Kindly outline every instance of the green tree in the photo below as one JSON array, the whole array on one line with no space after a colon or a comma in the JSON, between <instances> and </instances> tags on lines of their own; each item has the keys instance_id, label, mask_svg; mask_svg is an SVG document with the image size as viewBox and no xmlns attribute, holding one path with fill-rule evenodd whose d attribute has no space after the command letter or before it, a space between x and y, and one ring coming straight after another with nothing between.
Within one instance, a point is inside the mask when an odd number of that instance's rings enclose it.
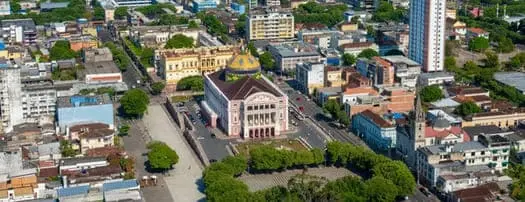
<instances>
[{"instance_id":1,"label":"green tree","mask_svg":"<svg viewBox=\"0 0 525 202\"><path fill-rule=\"evenodd\" d=\"M147 147L151 151L149 151L147 156L148 156L149 165L154 169L164 170L171 169L174 164L178 163L179 159L179 157L176 152L163 142L154 141L154 142L149 143Z\"/></svg>"},{"instance_id":2,"label":"green tree","mask_svg":"<svg viewBox=\"0 0 525 202\"><path fill-rule=\"evenodd\" d=\"M165 83L161 81L157 82L156 82L151 85L152 93L152 94L157 95L161 94L163 89L165 88Z\"/></svg>"},{"instance_id":3,"label":"green tree","mask_svg":"<svg viewBox=\"0 0 525 202\"><path fill-rule=\"evenodd\" d=\"M469 101L470 102L465 102L456 107L455 112L456 113L462 116L467 116L472 114L481 112L482 111L480 107L473 102Z\"/></svg>"},{"instance_id":4,"label":"green tree","mask_svg":"<svg viewBox=\"0 0 525 202\"><path fill-rule=\"evenodd\" d=\"M247 49L250 51L251 55L256 56L254 57L259 57L258 51L257 50L253 42L249 42L247 46Z\"/></svg>"},{"instance_id":5,"label":"green tree","mask_svg":"<svg viewBox=\"0 0 525 202\"><path fill-rule=\"evenodd\" d=\"M445 56L445 61L444 63L445 69L451 72L455 72L457 68L456 64L456 60L455 57L451 56L447 56L446 58Z\"/></svg>"},{"instance_id":6,"label":"green tree","mask_svg":"<svg viewBox=\"0 0 525 202\"><path fill-rule=\"evenodd\" d=\"M433 102L443 98L443 96L442 91L438 85L432 85L430 86L426 86L421 90L420 95L423 101L426 102Z\"/></svg>"},{"instance_id":7,"label":"green tree","mask_svg":"<svg viewBox=\"0 0 525 202\"><path fill-rule=\"evenodd\" d=\"M67 140L61 140L60 143L60 147L61 153L63 157L73 157L77 155L79 153L72 148L72 144Z\"/></svg>"},{"instance_id":8,"label":"green tree","mask_svg":"<svg viewBox=\"0 0 525 202\"><path fill-rule=\"evenodd\" d=\"M190 20L192 21L189 21L188 26L189 29L196 29L200 27L194 20Z\"/></svg>"},{"instance_id":9,"label":"green tree","mask_svg":"<svg viewBox=\"0 0 525 202\"><path fill-rule=\"evenodd\" d=\"M377 33L375 29L374 30L373 26L369 25L366 26L367 34L372 37L376 37Z\"/></svg>"},{"instance_id":10,"label":"green tree","mask_svg":"<svg viewBox=\"0 0 525 202\"><path fill-rule=\"evenodd\" d=\"M324 178L303 174L299 174L292 177L288 182L288 189L290 193L297 196L302 201L314 201L317 195L321 192L322 188L328 181Z\"/></svg>"},{"instance_id":11,"label":"green tree","mask_svg":"<svg viewBox=\"0 0 525 202\"><path fill-rule=\"evenodd\" d=\"M343 65L347 66L351 66L351 65L355 64L355 63L357 59L354 54L344 53L343 56Z\"/></svg>"},{"instance_id":12,"label":"green tree","mask_svg":"<svg viewBox=\"0 0 525 202\"><path fill-rule=\"evenodd\" d=\"M503 53L509 53L513 51L514 51L514 44L510 38L504 37L500 37L498 41L498 44L497 51Z\"/></svg>"},{"instance_id":13,"label":"green tree","mask_svg":"<svg viewBox=\"0 0 525 202\"><path fill-rule=\"evenodd\" d=\"M341 108L340 104L335 100L333 99L331 99L324 103L323 110L325 113L329 113L332 117L336 118L338 117L337 114L340 110Z\"/></svg>"},{"instance_id":14,"label":"green tree","mask_svg":"<svg viewBox=\"0 0 525 202\"><path fill-rule=\"evenodd\" d=\"M101 7L101 6L98 6L94 7L93 21L94 20L104 20L105 18L105 12L104 8Z\"/></svg>"},{"instance_id":15,"label":"green tree","mask_svg":"<svg viewBox=\"0 0 525 202\"><path fill-rule=\"evenodd\" d=\"M191 76L183 78L177 82L177 90L191 90L197 92L203 91L204 89L204 80L202 76Z\"/></svg>"},{"instance_id":16,"label":"green tree","mask_svg":"<svg viewBox=\"0 0 525 202\"><path fill-rule=\"evenodd\" d=\"M193 38L185 36L186 35L181 34L177 34L173 36L167 41L167 42L164 48L169 49L189 48L195 47L194 46L194 42Z\"/></svg>"},{"instance_id":17,"label":"green tree","mask_svg":"<svg viewBox=\"0 0 525 202\"><path fill-rule=\"evenodd\" d=\"M56 41L50 51L50 59L53 60L60 60L69 59L77 57L78 54L70 48L70 44L69 41L61 40L57 41Z\"/></svg>"},{"instance_id":18,"label":"green tree","mask_svg":"<svg viewBox=\"0 0 525 202\"><path fill-rule=\"evenodd\" d=\"M468 45L470 50L472 51L481 52L489 48L489 40L483 37L476 37L470 41Z\"/></svg>"},{"instance_id":19,"label":"green tree","mask_svg":"<svg viewBox=\"0 0 525 202\"><path fill-rule=\"evenodd\" d=\"M362 57L370 59L375 56L379 56L379 53L376 51L372 49L367 49L363 50L363 51L359 53L357 57L360 58Z\"/></svg>"},{"instance_id":20,"label":"green tree","mask_svg":"<svg viewBox=\"0 0 525 202\"><path fill-rule=\"evenodd\" d=\"M114 15L115 19L122 20L126 18L128 14L128 7L119 7L115 10Z\"/></svg>"},{"instance_id":21,"label":"green tree","mask_svg":"<svg viewBox=\"0 0 525 202\"><path fill-rule=\"evenodd\" d=\"M486 69L487 68L499 68L499 59L497 54L491 51L486 51L485 54L486 58L483 61Z\"/></svg>"},{"instance_id":22,"label":"green tree","mask_svg":"<svg viewBox=\"0 0 525 202\"><path fill-rule=\"evenodd\" d=\"M139 89L133 89L128 91L127 91L120 100L120 103L124 113L129 116L135 117L139 117L142 116L147 109L149 102L149 98L148 96L143 90Z\"/></svg>"},{"instance_id":23,"label":"green tree","mask_svg":"<svg viewBox=\"0 0 525 202\"><path fill-rule=\"evenodd\" d=\"M339 110L337 113L337 115L339 122L340 123L346 127L347 126L349 126L350 122L350 120L347 114L344 110Z\"/></svg>"},{"instance_id":24,"label":"green tree","mask_svg":"<svg viewBox=\"0 0 525 202\"><path fill-rule=\"evenodd\" d=\"M268 52L267 51L260 55L259 60L261 64L261 65L264 69L265 70L269 71L274 70L275 66L275 62L272 55Z\"/></svg>"},{"instance_id":25,"label":"green tree","mask_svg":"<svg viewBox=\"0 0 525 202\"><path fill-rule=\"evenodd\" d=\"M246 33L246 22L247 18L246 14L243 14L239 16L238 20L235 25L235 28L240 37L244 37Z\"/></svg>"},{"instance_id":26,"label":"green tree","mask_svg":"<svg viewBox=\"0 0 525 202\"><path fill-rule=\"evenodd\" d=\"M386 1L380 1L379 5L374 14L372 18L372 20L380 22L388 22L392 21L401 22L404 20L404 15L405 17L406 10L399 8L394 8L394 7L390 2Z\"/></svg>"},{"instance_id":27,"label":"green tree","mask_svg":"<svg viewBox=\"0 0 525 202\"><path fill-rule=\"evenodd\" d=\"M365 185L362 180L358 177L350 175L334 181L327 183L323 189L321 197L320 196L321 201L343 201L362 202L366 202L367 196L365 190Z\"/></svg>"},{"instance_id":28,"label":"green tree","mask_svg":"<svg viewBox=\"0 0 525 202\"><path fill-rule=\"evenodd\" d=\"M12 12L14 13L18 13L21 9L20 0L11 0L10 3L10 7Z\"/></svg>"},{"instance_id":29,"label":"green tree","mask_svg":"<svg viewBox=\"0 0 525 202\"><path fill-rule=\"evenodd\" d=\"M366 190L368 197L368 201L381 202L388 202L395 201L395 197L397 196L398 191L396 185L390 180L384 178L380 176L376 176L366 181Z\"/></svg>"},{"instance_id":30,"label":"green tree","mask_svg":"<svg viewBox=\"0 0 525 202\"><path fill-rule=\"evenodd\" d=\"M373 172L374 176L380 176L393 182L397 188L398 193L395 195L400 196L407 196L412 195L416 187L416 185L414 177L407 167L403 162L399 161L390 161L388 162L380 163L373 167Z\"/></svg>"}]
</instances>

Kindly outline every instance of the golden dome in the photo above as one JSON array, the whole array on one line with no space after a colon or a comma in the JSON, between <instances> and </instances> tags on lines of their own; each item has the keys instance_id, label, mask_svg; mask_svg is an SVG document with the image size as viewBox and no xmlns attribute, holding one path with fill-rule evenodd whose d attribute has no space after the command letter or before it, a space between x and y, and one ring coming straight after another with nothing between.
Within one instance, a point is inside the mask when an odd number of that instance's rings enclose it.
<instances>
[{"instance_id":1,"label":"golden dome","mask_svg":"<svg viewBox=\"0 0 525 202\"><path fill-rule=\"evenodd\" d=\"M233 58L228 65L228 69L234 71L249 71L260 70L260 64L258 60L253 56L249 53L240 53Z\"/></svg>"}]
</instances>

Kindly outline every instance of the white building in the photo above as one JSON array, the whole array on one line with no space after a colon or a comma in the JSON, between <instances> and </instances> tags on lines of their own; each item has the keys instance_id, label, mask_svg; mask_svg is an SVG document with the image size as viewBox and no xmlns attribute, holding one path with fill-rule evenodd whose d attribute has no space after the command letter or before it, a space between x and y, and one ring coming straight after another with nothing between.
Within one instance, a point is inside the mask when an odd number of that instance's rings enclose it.
<instances>
[{"instance_id":1,"label":"white building","mask_svg":"<svg viewBox=\"0 0 525 202\"><path fill-rule=\"evenodd\" d=\"M11 13L10 1L0 1L0 16L8 15L12 14Z\"/></svg>"},{"instance_id":2,"label":"white building","mask_svg":"<svg viewBox=\"0 0 525 202\"><path fill-rule=\"evenodd\" d=\"M5 43L19 43L30 44L35 43L37 36L37 32L35 22L31 19L14 19L10 20L1 20L2 28L2 37Z\"/></svg>"},{"instance_id":3,"label":"white building","mask_svg":"<svg viewBox=\"0 0 525 202\"><path fill-rule=\"evenodd\" d=\"M434 72L432 73L424 73L420 74L419 79L421 83L422 86L437 85L441 85L445 83L455 82L454 81L454 75L444 72Z\"/></svg>"},{"instance_id":4,"label":"white building","mask_svg":"<svg viewBox=\"0 0 525 202\"><path fill-rule=\"evenodd\" d=\"M296 66L296 79L300 85L300 88L302 92L306 94L310 94L313 93L314 89L324 87L324 71L325 65L322 63L298 63Z\"/></svg>"},{"instance_id":5,"label":"white building","mask_svg":"<svg viewBox=\"0 0 525 202\"><path fill-rule=\"evenodd\" d=\"M287 11L281 11L267 8L263 10L254 10L250 11L248 18L248 22L246 23L247 29L247 40L259 40L282 39L287 39L294 38L294 31L295 27L294 22L294 18L291 12Z\"/></svg>"},{"instance_id":6,"label":"white building","mask_svg":"<svg viewBox=\"0 0 525 202\"><path fill-rule=\"evenodd\" d=\"M383 56L382 58L393 64L393 65L395 69L395 75L397 82L399 82L402 86L411 87L416 87L417 79L421 72L421 65L420 65L416 62L404 56Z\"/></svg>"},{"instance_id":7,"label":"white building","mask_svg":"<svg viewBox=\"0 0 525 202\"><path fill-rule=\"evenodd\" d=\"M409 49L409 58L421 64L426 72L443 71L444 66L445 36L446 1L444 0L437 1L425 0L415 0L410 2L410 18L409 26L410 24Z\"/></svg>"},{"instance_id":8,"label":"white building","mask_svg":"<svg viewBox=\"0 0 525 202\"><path fill-rule=\"evenodd\" d=\"M50 66L43 63L31 63L19 68L12 67L0 69L0 115L4 132L9 132L13 130L13 126L28 122L38 122L39 118L43 116L54 116L56 103L56 91L50 79L51 77Z\"/></svg>"},{"instance_id":9,"label":"white building","mask_svg":"<svg viewBox=\"0 0 525 202\"><path fill-rule=\"evenodd\" d=\"M321 61L321 56L316 47L306 43L302 42L293 42L291 43L286 43L272 44L268 49L271 54L275 60L275 63L277 67L277 70L284 72L291 71L295 71L296 64L309 62L312 63L316 63Z\"/></svg>"}]
</instances>

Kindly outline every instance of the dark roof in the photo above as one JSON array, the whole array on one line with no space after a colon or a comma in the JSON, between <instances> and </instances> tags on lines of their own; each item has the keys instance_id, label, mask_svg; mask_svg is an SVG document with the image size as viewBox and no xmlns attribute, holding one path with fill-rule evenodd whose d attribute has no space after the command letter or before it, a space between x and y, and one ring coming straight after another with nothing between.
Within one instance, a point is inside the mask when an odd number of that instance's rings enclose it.
<instances>
[{"instance_id":1,"label":"dark roof","mask_svg":"<svg viewBox=\"0 0 525 202\"><path fill-rule=\"evenodd\" d=\"M478 87L462 86L456 86L446 89L450 92L456 95L464 95L475 94L486 93L487 91L482 88Z\"/></svg>"},{"instance_id":2,"label":"dark roof","mask_svg":"<svg viewBox=\"0 0 525 202\"><path fill-rule=\"evenodd\" d=\"M477 187L455 191L454 194L458 199L461 199L461 201L476 201L480 202L485 201L492 201L490 200L494 198L494 193L498 192L500 190L499 186L495 183L491 183L485 184Z\"/></svg>"},{"instance_id":3,"label":"dark roof","mask_svg":"<svg viewBox=\"0 0 525 202\"><path fill-rule=\"evenodd\" d=\"M366 110L360 113L360 114L366 117L370 120L378 125L383 128L388 127L393 127L393 125L385 120L379 115L369 110Z\"/></svg>"},{"instance_id":4,"label":"dark roof","mask_svg":"<svg viewBox=\"0 0 525 202\"><path fill-rule=\"evenodd\" d=\"M225 77L226 77L224 69L223 70L208 75L211 80L225 95L229 100L239 100L244 99L250 95L260 92L267 92L279 97L282 95L279 91L269 84L263 79L257 79L252 76L246 76L238 80L234 81L226 81Z\"/></svg>"},{"instance_id":5,"label":"dark roof","mask_svg":"<svg viewBox=\"0 0 525 202\"><path fill-rule=\"evenodd\" d=\"M484 134L490 135L491 134L496 134L504 132L498 126L494 125L487 125L485 126L477 126L467 127L463 127L463 130L472 137Z\"/></svg>"},{"instance_id":6,"label":"dark roof","mask_svg":"<svg viewBox=\"0 0 525 202\"><path fill-rule=\"evenodd\" d=\"M109 128L109 126L108 124L100 123L90 123L86 124L81 124L75 125L69 128L70 132L79 132L83 130L90 130L105 129Z\"/></svg>"},{"instance_id":7,"label":"dark roof","mask_svg":"<svg viewBox=\"0 0 525 202\"><path fill-rule=\"evenodd\" d=\"M54 177L59 175L58 167L52 167L50 168L43 168L39 169L38 177L45 178L50 177Z\"/></svg>"}]
</instances>

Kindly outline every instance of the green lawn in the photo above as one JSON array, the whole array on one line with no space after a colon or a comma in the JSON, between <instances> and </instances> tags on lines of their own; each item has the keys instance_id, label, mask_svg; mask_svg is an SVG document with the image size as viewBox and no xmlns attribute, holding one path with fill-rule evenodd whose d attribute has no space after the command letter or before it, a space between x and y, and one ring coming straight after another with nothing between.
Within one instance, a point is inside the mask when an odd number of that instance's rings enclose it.
<instances>
[{"instance_id":1,"label":"green lawn","mask_svg":"<svg viewBox=\"0 0 525 202\"><path fill-rule=\"evenodd\" d=\"M269 145L278 149L284 149L297 151L304 150L309 150L303 146L298 140L283 139L281 140L277 140L257 141L247 142L239 144L235 146L239 152L240 155L248 156L251 149L256 148L267 145Z\"/></svg>"}]
</instances>

